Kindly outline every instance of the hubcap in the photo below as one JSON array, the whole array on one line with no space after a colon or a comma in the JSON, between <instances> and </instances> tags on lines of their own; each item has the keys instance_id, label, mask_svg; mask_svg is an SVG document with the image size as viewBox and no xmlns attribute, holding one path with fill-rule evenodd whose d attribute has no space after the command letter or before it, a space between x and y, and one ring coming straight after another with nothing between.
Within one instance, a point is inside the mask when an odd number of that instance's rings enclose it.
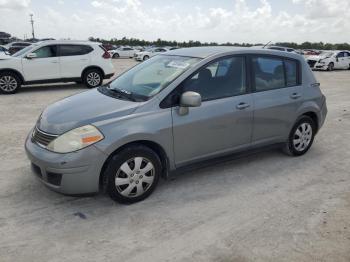
<instances>
[{"instance_id":1,"label":"hubcap","mask_svg":"<svg viewBox=\"0 0 350 262\"><path fill-rule=\"evenodd\" d=\"M310 124L308 123L302 123L296 130L293 139L293 145L296 150L300 152L301 151L305 150L309 145L311 141L312 137L312 128Z\"/></svg>"},{"instance_id":2,"label":"hubcap","mask_svg":"<svg viewBox=\"0 0 350 262\"><path fill-rule=\"evenodd\" d=\"M0 89L6 92L11 92L15 90L17 88L18 84L16 80L13 76L2 76L0 79Z\"/></svg>"},{"instance_id":3,"label":"hubcap","mask_svg":"<svg viewBox=\"0 0 350 262\"><path fill-rule=\"evenodd\" d=\"M136 197L140 196L149 190L149 189L153 183L155 170L153 165L150 160L143 157L135 157L123 163L118 170L116 174L115 181L116 188L118 192L122 195L126 197Z\"/></svg>"},{"instance_id":4,"label":"hubcap","mask_svg":"<svg viewBox=\"0 0 350 262\"><path fill-rule=\"evenodd\" d=\"M99 85L101 79L99 74L95 72L92 72L87 75L87 80L88 84L92 86L96 86Z\"/></svg>"}]
</instances>

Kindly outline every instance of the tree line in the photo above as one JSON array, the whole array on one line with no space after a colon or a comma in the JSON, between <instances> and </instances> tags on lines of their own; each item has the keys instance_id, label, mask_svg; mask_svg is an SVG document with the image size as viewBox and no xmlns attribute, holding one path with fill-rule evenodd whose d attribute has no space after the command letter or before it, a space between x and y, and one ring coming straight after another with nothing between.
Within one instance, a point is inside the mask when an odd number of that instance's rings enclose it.
<instances>
[{"instance_id":1,"label":"tree line","mask_svg":"<svg viewBox=\"0 0 350 262\"><path fill-rule=\"evenodd\" d=\"M219 45L226 46L238 46L249 47L255 45L264 45L264 43L257 43L253 44L249 43L234 43L228 42L224 43L210 42L204 42L189 40L191 41L170 41L166 40L158 39L154 41L150 41L134 38L128 38L124 37L120 39L114 38L107 40L106 39L90 37L89 40L92 41L101 42L105 44L119 45L140 46L171 46L186 47L209 46L215 46ZM304 42L300 44L293 42L278 42L273 45L283 46L297 49L306 49L329 50L350 50L350 44L346 43L339 43L335 44L319 42Z\"/></svg>"}]
</instances>

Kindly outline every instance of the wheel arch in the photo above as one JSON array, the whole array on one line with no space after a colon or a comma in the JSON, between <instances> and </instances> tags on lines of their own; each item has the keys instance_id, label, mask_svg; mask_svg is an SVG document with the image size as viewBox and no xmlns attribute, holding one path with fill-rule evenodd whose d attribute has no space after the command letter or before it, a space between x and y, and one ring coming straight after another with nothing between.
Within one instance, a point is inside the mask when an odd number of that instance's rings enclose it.
<instances>
[{"instance_id":1,"label":"wheel arch","mask_svg":"<svg viewBox=\"0 0 350 262\"><path fill-rule=\"evenodd\" d=\"M303 113L302 116L307 116L311 118L314 122L316 126L316 133L319 129L319 119L316 113L312 111L310 111Z\"/></svg>"},{"instance_id":2,"label":"wheel arch","mask_svg":"<svg viewBox=\"0 0 350 262\"><path fill-rule=\"evenodd\" d=\"M160 159L162 166L162 172L161 177L167 179L168 177L168 172L170 169L170 165L169 158L165 150L159 143L149 140L136 140L122 145L112 152L105 161L100 172L99 184L100 188L105 189L106 183L107 183L107 179L105 175L105 171L109 163L113 157L114 156L126 148L133 145L142 145L147 147L151 149L157 154Z\"/></svg>"},{"instance_id":3,"label":"wheel arch","mask_svg":"<svg viewBox=\"0 0 350 262\"><path fill-rule=\"evenodd\" d=\"M100 67L95 65L90 65L92 66L89 66L85 68L84 69L81 74L81 76L82 80L86 71L92 69L96 69L100 71L101 71L101 72L104 78L105 74L104 70Z\"/></svg>"},{"instance_id":4,"label":"wheel arch","mask_svg":"<svg viewBox=\"0 0 350 262\"><path fill-rule=\"evenodd\" d=\"M1 68L0 71L0 73L5 72L11 72L15 74L20 78L21 82L22 85L25 81L23 76L18 70L10 68Z\"/></svg>"}]
</instances>

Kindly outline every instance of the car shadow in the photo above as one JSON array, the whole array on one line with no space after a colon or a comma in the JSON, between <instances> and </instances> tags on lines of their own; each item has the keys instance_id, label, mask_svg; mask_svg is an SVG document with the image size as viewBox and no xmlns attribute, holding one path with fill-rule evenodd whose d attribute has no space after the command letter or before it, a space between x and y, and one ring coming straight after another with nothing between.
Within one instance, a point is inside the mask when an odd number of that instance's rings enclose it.
<instances>
[{"instance_id":1,"label":"car shadow","mask_svg":"<svg viewBox=\"0 0 350 262\"><path fill-rule=\"evenodd\" d=\"M19 92L23 93L24 92L30 93L31 92L39 92L51 91L74 90L78 90L82 89L84 90L88 90L85 85L81 84L73 83L61 83L59 84L50 84L32 85L22 86Z\"/></svg>"}]
</instances>

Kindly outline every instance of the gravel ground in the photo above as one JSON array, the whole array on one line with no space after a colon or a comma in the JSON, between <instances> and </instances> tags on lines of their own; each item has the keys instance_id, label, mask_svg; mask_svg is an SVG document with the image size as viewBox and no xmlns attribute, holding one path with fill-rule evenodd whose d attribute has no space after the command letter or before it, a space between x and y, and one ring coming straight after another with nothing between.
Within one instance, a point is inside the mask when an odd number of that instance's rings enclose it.
<instances>
[{"instance_id":1,"label":"gravel ground","mask_svg":"<svg viewBox=\"0 0 350 262\"><path fill-rule=\"evenodd\" d=\"M128 206L116 204L103 194L82 198L64 196L51 191L33 176L23 146L26 135L45 106L64 97L87 90L82 85L72 84L46 85L24 88L16 95L0 96L0 257L0 262L11 261L61 261L255 261L350 261L350 71L315 72L327 97L329 112L325 125L316 138L313 147L305 156L298 158L288 157L276 150L267 151L178 175L175 179L161 182L154 194L143 202ZM118 74L136 63L128 59L113 60Z\"/></svg>"}]
</instances>

